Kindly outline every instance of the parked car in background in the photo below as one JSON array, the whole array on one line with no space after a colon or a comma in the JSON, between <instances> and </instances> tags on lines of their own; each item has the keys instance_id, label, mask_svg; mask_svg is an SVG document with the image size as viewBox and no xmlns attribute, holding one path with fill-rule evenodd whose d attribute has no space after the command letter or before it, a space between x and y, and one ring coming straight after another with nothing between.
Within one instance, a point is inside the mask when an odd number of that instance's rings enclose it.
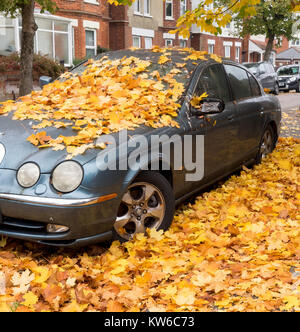
<instances>
[{"instance_id":1,"label":"parked car in background","mask_svg":"<svg viewBox=\"0 0 300 332\"><path fill-rule=\"evenodd\" d=\"M264 89L268 89L269 90L276 95L280 94L279 93L279 83L277 74L272 64L268 62L261 62L257 63L244 63L243 65L251 71L260 82L262 85Z\"/></svg>"},{"instance_id":2,"label":"parked car in background","mask_svg":"<svg viewBox=\"0 0 300 332\"><path fill-rule=\"evenodd\" d=\"M296 92L300 93L300 65L287 65L289 66L284 66L280 67L277 71L278 78L279 80L279 89L283 91L288 92L292 90L296 90Z\"/></svg>"}]
</instances>

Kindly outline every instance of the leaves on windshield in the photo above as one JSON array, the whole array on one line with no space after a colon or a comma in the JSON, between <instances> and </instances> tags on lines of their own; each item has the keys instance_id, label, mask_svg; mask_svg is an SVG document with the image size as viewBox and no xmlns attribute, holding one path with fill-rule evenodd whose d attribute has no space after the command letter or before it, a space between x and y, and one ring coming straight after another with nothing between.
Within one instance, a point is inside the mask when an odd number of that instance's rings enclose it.
<instances>
[{"instance_id":1,"label":"leaves on windshield","mask_svg":"<svg viewBox=\"0 0 300 332\"><path fill-rule=\"evenodd\" d=\"M82 75L66 73L58 80L44 87L42 91L34 92L27 96L23 97L16 103L9 101L0 106L0 115L13 111L13 120L35 120L32 129L37 130L52 127L59 128L70 127L76 133L72 136L65 136L51 137L44 131L31 135L27 140L34 145L43 148L50 147L56 150L62 150L66 148L71 157L83 153L90 148L97 147L94 143L96 139L102 135L117 132L124 129L131 130L141 125L155 128L159 128L167 126L178 127L176 119L180 107L179 100L185 90L185 86L181 80L181 76L189 77L191 73L186 68L186 63L172 63L172 53L176 52L184 55L184 61L192 61L212 59L220 63L221 59L215 55L209 55L205 52L199 52L187 48L178 50L154 47L152 52L160 54L158 64L135 56L124 56L123 58L111 59L106 55L99 60L89 60Z\"/></svg>"}]
</instances>

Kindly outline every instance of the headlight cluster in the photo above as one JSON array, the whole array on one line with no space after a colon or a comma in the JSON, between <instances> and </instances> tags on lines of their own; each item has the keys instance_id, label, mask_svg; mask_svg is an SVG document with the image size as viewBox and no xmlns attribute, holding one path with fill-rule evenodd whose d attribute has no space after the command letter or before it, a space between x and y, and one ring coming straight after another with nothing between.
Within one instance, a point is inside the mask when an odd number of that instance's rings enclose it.
<instances>
[{"instance_id":1,"label":"headlight cluster","mask_svg":"<svg viewBox=\"0 0 300 332\"><path fill-rule=\"evenodd\" d=\"M287 81L288 84L292 82L295 82L297 79L298 78L294 76L294 77L289 78Z\"/></svg>"},{"instance_id":2,"label":"headlight cluster","mask_svg":"<svg viewBox=\"0 0 300 332\"><path fill-rule=\"evenodd\" d=\"M52 174L52 184L54 188L58 191L62 193L69 193L77 189L80 185L83 179L84 174L81 165L76 162L72 161L65 161L57 166L54 170ZM40 177L41 172L39 167L34 163L27 163L20 167L17 173L17 178L18 182L21 186L25 188L29 188L35 185L38 181Z\"/></svg>"}]
</instances>

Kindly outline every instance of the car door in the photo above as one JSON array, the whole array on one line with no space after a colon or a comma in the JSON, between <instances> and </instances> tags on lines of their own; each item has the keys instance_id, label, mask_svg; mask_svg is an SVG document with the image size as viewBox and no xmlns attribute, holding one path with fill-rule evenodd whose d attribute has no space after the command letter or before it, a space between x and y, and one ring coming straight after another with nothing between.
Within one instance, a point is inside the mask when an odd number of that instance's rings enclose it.
<instances>
[{"instance_id":1,"label":"car door","mask_svg":"<svg viewBox=\"0 0 300 332\"><path fill-rule=\"evenodd\" d=\"M261 138L261 134L263 130L264 120L263 116L264 106L262 102L262 93L261 89L253 75L239 66L233 65L225 65L225 69L228 76L237 107L237 115L239 124L238 137L238 144L240 163L243 163L249 160L257 150Z\"/></svg>"},{"instance_id":2,"label":"car door","mask_svg":"<svg viewBox=\"0 0 300 332\"><path fill-rule=\"evenodd\" d=\"M203 120L205 125L204 146L204 178L207 183L229 172L238 159L238 153L237 144L239 125L237 118L236 107L233 102L227 78L222 64L213 64L204 68L195 87L194 96L200 96L206 92L210 98L218 98L223 100L225 104L225 108L223 112L217 114L205 115L201 117L191 116L191 123L193 135L197 135L199 132L203 132Z\"/></svg>"}]
</instances>

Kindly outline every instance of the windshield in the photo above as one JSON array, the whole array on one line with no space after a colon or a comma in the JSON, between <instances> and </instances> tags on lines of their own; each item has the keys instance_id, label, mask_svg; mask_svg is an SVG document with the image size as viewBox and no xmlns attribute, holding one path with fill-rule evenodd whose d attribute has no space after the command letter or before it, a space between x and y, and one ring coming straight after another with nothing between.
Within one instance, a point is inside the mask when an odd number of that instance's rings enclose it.
<instances>
[{"instance_id":1,"label":"windshield","mask_svg":"<svg viewBox=\"0 0 300 332\"><path fill-rule=\"evenodd\" d=\"M93 60L97 61L101 61L106 60L115 62L120 61L121 66L122 68L122 62L125 58L129 58L133 56L138 59L142 61L150 61L151 65L147 69L147 73L152 76L156 77L156 73L159 73L159 77L165 77L171 73L176 81L183 84L186 89L189 83L191 78L191 74L195 68L195 64L190 61L184 61L185 58L188 53L184 52L171 52L170 50L169 56L171 56L172 61L165 63L162 67L162 65L158 63L161 54L139 50L140 51L131 52L127 50L123 50L125 51L112 52L100 54ZM89 64L87 61L72 69L70 73L80 76L86 71ZM169 84L165 84L165 87L168 88Z\"/></svg>"},{"instance_id":2,"label":"windshield","mask_svg":"<svg viewBox=\"0 0 300 332\"><path fill-rule=\"evenodd\" d=\"M279 69L277 73L278 73L278 76L290 76L299 74L299 67L295 67L297 66L293 67L283 67Z\"/></svg>"},{"instance_id":3,"label":"windshield","mask_svg":"<svg viewBox=\"0 0 300 332\"><path fill-rule=\"evenodd\" d=\"M250 63L252 64L244 64L245 67L249 69L251 73L256 74L258 72L259 64L255 63Z\"/></svg>"}]
</instances>

